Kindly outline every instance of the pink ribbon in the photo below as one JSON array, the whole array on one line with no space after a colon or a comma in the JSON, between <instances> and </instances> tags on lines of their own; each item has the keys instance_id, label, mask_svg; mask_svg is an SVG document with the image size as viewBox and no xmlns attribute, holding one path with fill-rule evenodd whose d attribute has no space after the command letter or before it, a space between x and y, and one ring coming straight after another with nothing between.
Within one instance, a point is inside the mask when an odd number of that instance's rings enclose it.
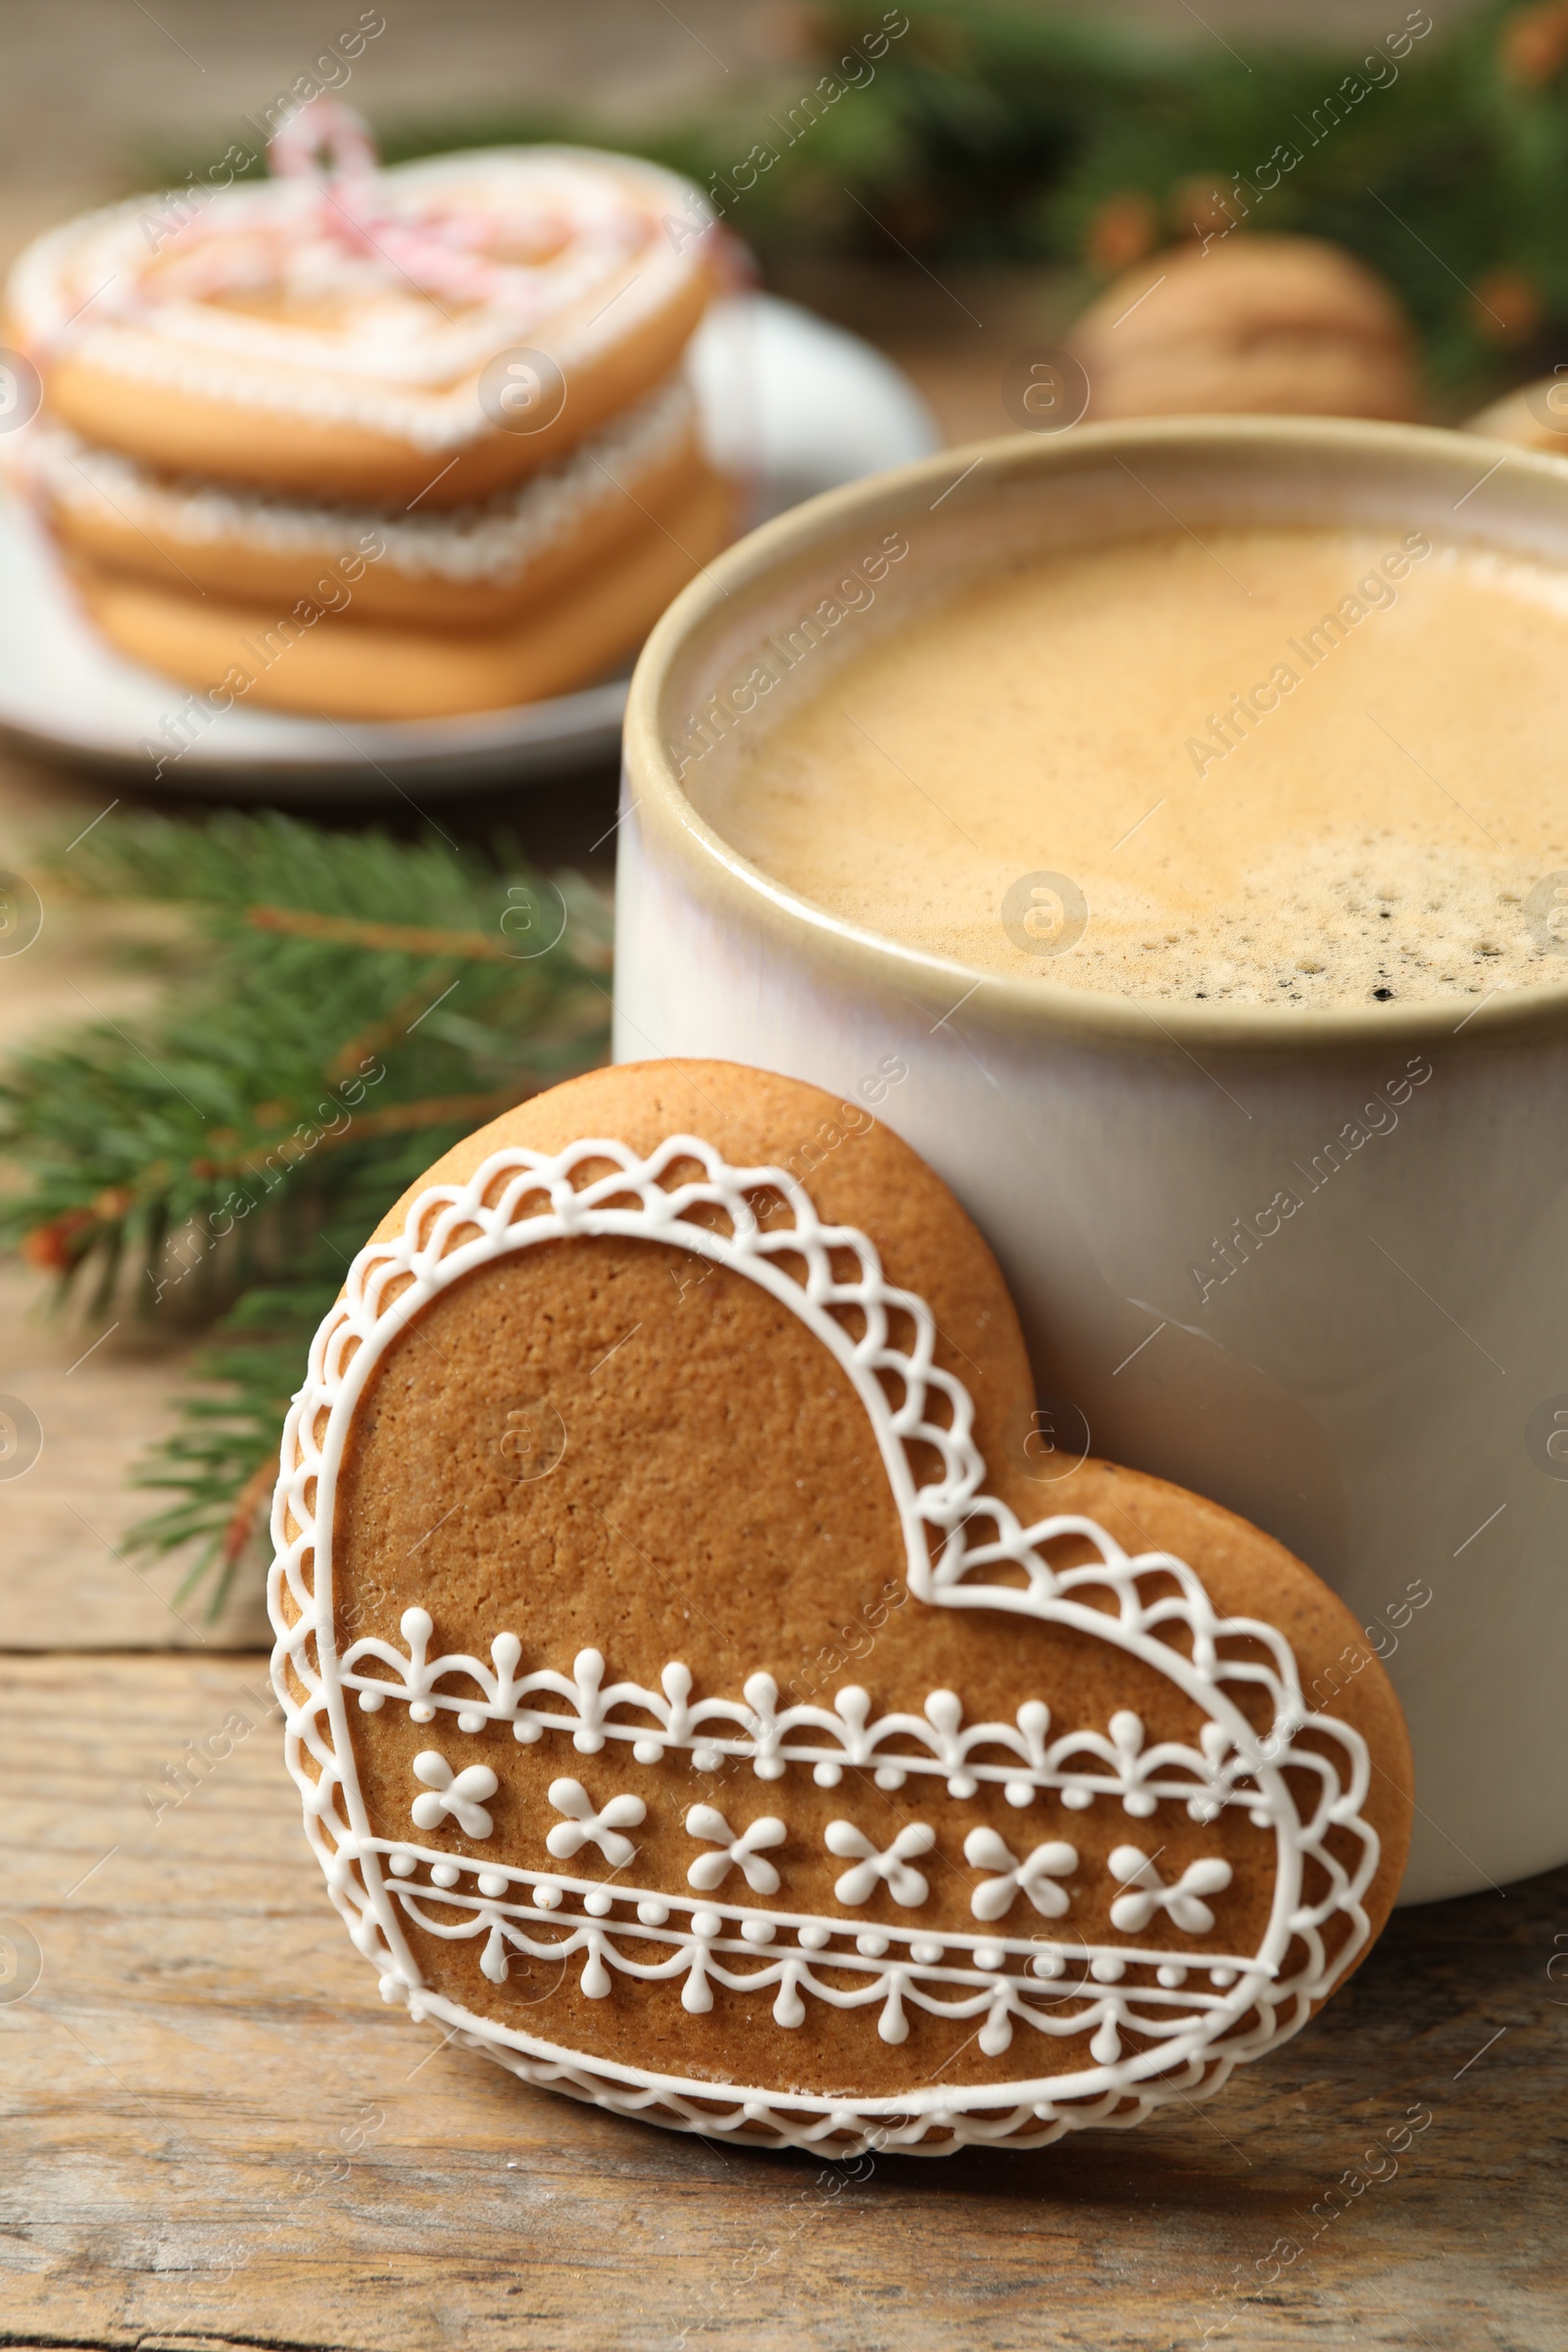
<instances>
[{"instance_id":1,"label":"pink ribbon","mask_svg":"<svg viewBox=\"0 0 1568 2352\"><path fill-rule=\"evenodd\" d=\"M596 204L559 204L512 219L456 197L435 195L413 217L387 205L374 140L361 116L329 95L304 103L280 127L268 148L270 170L278 180L308 179L318 193L306 219L277 220L259 206L248 218L196 216L177 230L160 276L165 291L199 299L279 280L288 254L313 235L360 260L384 262L390 277L399 277L434 300L499 306L529 321L549 310L556 265L563 256L588 248L605 272L633 256L647 239L647 222L630 203L611 197ZM537 252L538 264L498 259L491 249L497 242Z\"/></svg>"},{"instance_id":2,"label":"pink ribbon","mask_svg":"<svg viewBox=\"0 0 1568 2352\"><path fill-rule=\"evenodd\" d=\"M376 172L379 160L373 137L364 119L354 110L324 93L301 105L277 129L268 147L269 171L276 178L311 177L322 185L328 177L365 178Z\"/></svg>"}]
</instances>

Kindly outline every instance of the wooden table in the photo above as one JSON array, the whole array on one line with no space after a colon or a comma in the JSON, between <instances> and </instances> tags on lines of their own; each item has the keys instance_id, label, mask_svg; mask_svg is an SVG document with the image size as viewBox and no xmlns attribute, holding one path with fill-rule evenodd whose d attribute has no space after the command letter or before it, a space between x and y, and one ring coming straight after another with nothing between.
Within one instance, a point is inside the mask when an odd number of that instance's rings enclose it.
<instances>
[{"instance_id":1,"label":"wooden table","mask_svg":"<svg viewBox=\"0 0 1568 2352\"><path fill-rule=\"evenodd\" d=\"M2 1905L24 1964L0 2015L7 2160L0 2185L0 2340L12 2345L409 2347L753 2347L1148 2346L1352 2344L1542 2352L1568 2343L1561 2171L1568 2063L1568 1874L1398 1917L1378 1952L1315 2027L1206 2108L1177 2109L1136 2134L1092 2133L1033 2155L874 2160L837 2168L664 2134L528 2088L379 2004L371 1973L350 1948L301 1838L259 1657L61 1652L0 1660L0 1770L9 1831ZM256 1728L154 1817L187 1747L236 1715Z\"/></svg>"}]
</instances>

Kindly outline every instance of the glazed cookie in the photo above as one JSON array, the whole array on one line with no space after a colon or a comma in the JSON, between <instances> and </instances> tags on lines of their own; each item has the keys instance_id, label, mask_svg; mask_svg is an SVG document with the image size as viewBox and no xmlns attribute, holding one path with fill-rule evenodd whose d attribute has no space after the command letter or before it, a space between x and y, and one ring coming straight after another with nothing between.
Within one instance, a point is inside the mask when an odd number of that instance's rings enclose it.
<instances>
[{"instance_id":1,"label":"glazed cookie","mask_svg":"<svg viewBox=\"0 0 1568 2352\"><path fill-rule=\"evenodd\" d=\"M289 1758L332 1896L385 1993L528 2079L647 2121L759 2143L942 2154L973 2140L1027 2146L1201 2097L1301 2026L1360 1958L1394 1902L1410 1822L1408 1747L1394 1692L1344 1605L1284 1547L1210 1502L1102 1461L1042 1481L1029 1371L1013 1307L989 1250L936 1175L868 1113L796 1082L728 1064L664 1062L607 1070L555 1089L467 1139L396 1206L362 1252L317 1341L284 1435L270 1594Z\"/></svg>"},{"instance_id":2,"label":"glazed cookie","mask_svg":"<svg viewBox=\"0 0 1568 2352\"><path fill-rule=\"evenodd\" d=\"M18 469L62 546L98 568L145 578L160 589L271 608L272 616L315 595L352 606L359 617L439 629L495 628L545 597L581 588L589 571L651 522L662 524L714 479L702 454L694 395L683 377L668 380L561 463L471 507L413 512L319 506L162 474L113 452L91 449L64 429L40 425L21 440Z\"/></svg>"},{"instance_id":3,"label":"glazed cookie","mask_svg":"<svg viewBox=\"0 0 1568 2352\"><path fill-rule=\"evenodd\" d=\"M554 462L671 371L710 294L697 193L674 175L627 157L567 148L502 149L438 157L381 171L358 121L329 99L302 108L272 144L273 179L211 191L199 206L144 196L66 224L37 240L17 263L8 288L9 335L40 368L48 413L86 441L157 468L335 501L461 506Z\"/></svg>"},{"instance_id":4,"label":"glazed cookie","mask_svg":"<svg viewBox=\"0 0 1568 2352\"><path fill-rule=\"evenodd\" d=\"M78 594L103 635L128 656L220 700L338 717L407 720L512 706L565 693L603 677L633 653L670 600L733 535L733 496L727 485L699 466L684 491L635 518L602 560L576 568L497 628L433 626L363 617L358 594L373 573L373 558L339 563L288 608L204 598L76 559L72 567Z\"/></svg>"}]
</instances>

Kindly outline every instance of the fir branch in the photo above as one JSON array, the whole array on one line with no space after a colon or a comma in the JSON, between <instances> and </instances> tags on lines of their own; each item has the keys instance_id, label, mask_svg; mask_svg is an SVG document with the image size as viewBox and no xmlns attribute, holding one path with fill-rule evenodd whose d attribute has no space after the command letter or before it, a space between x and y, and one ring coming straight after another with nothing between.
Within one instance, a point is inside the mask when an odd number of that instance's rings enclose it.
<instances>
[{"instance_id":1,"label":"fir branch","mask_svg":"<svg viewBox=\"0 0 1568 2352\"><path fill-rule=\"evenodd\" d=\"M579 876L540 877L504 842L488 857L454 852L435 837L411 845L377 833L333 833L282 815L223 815L204 823L143 816L115 819L52 870L75 896L145 899L184 906L193 939L168 950L169 989L151 1016L122 1024L101 1020L18 1056L0 1086L0 1144L23 1179L0 1206L0 1232L54 1278L59 1298L215 1329L177 1433L143 1465L137 1480L176 1496L128 1539L146 1552L198 1545L188 1584L208 1579L210 1606L220 1607L252 1536L285 1408L312 1335L357 1250L390 1203L453 1142L534 1092L604 1058L611 934L609 902Z\"/></svg>"},{"instance_id":2,"label":"fir branch","mask_svg":"<svg viewBox=\"0 0 1568 2352\"><path fill-rule=\"evenodd\" d=\"M245 919L255 928L359 946L419 954L450 956L481 961L515 962L515 951L475 932L431 929L317 913L301 909L256 905L246 908ZM608 968L608 954L601 960L601 968Z\"/></svg>"}]
</instances>

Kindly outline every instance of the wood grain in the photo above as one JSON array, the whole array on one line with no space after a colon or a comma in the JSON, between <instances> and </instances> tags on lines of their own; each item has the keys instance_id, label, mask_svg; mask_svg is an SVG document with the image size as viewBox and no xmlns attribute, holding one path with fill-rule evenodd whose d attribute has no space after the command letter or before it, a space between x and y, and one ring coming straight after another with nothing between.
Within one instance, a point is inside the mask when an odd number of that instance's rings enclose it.
<instances>
[{"instance_id":1,"label":"wood grain","mask_svg":"<svg viewBox=\"0 0 1568 2352\"><path fill-rule=\"evenodd\" d=\"M176 1599L188 1559L150 1564L123 1553L124 1529L171 1499L131 1490L128 1476L149 1444L173 1426L177 1395L186 1383L189 1344L153 1336L119 1306L90 1320L50 1316L48 1280L13 1258L0 1261L0 1396L20 1398L43 1426L43 1452L22 1476L0 1475L0 1648L252 1646L267 1639L260 1579L254 1575L216 1624L205 1619L203 1599ZM156 1000L157 982L127 967L123 952L130 943L171 936L174 922L165 910L74 902L34 863L41 839L67 840L104 818L118 798L115 785L54 772L4 749L0 754L0 869L33 875L43 903L43 928L23 952L0 956L0 1061L51 1035L101 1019L123 1023Z\"/></svg>"},{"instance_id":2,"label":"wood grain","mask_svg":"<svg viewBox=\"0 0 1568 2352\"><path fill-rule=\"evenodd\" d=\"M1125 2135L1090 2133L1036 2155L872 2160L840 2169L662 2134L527 2088L379 2003L371 1971L351 1949L302 1840L258 1658L83 1656L0 1659L0 1771L10 1835L0 1907L42 1953L38 1984L0 2005L8 2162L0 2179L0 2342L59 2346L270 2345L403 2352L698 2346L744 2339L749 2347L1149 2347L1342 2345L1545 2352L1568 2343L1568 2286L1559 2177L1568 2074L1568 1871L1488 1896L1399 1914L1383 1945L1311 2032L1238 2080L1220 2100ZM230 1718L231 1750L156 1818L146 1793Z\"/></svg>"},{"instance_id":3,"label":"wood grain","mask_svg":"<svg viewBox=\"0 0 1568 2352\"><path fill-rule=\"evenodd\" d=\"M152 1443L175 1426L178 1396L189 1384L189 1347L161 1345L131 1327L103 1336L106 1325L50 1319L45 1312L46 1287L37 1275L12 1261L0 1264L0 1394L24 1400L42 1426L42 1451L24 1475L0 1479L0 1649L259 1647L268 1642L264 1570L252 1560L217 1621L207 1618L205 1592L180 1595L188 1554L152 1561L125 1549L125 1530L173 1498L130 1487L130 1476Z\"/></svg>"}]
</instances>

